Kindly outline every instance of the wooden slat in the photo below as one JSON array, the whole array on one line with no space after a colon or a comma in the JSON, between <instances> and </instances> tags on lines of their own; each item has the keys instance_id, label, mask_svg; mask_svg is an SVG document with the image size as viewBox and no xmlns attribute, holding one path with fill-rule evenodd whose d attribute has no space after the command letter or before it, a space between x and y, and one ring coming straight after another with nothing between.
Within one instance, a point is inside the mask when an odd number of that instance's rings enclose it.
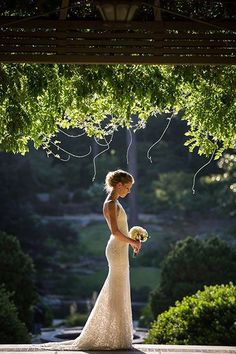
<instances>
[{"instance_id":1,"label":"wooden slat","mask_svg":"<svg viewBox=\"0 0 236 354\"><path fill-rule=\"evenodd\" d=\"M152 53L156 50L153 48L139 48L135 47L117 48L113 48L109 50L109 48L94 48L83 46L85 47L66 47L62 46L62 47L55 46L55 48L45 46L43 47L22 46L16 47L10 46L5 45L7 46L0 46L0 52L3 53L11 52L14 53L33 53L31 52L40 53L53 53L57 52L64 53L92 53L96 54L103 53L110 55L114 53L129 53L134 54L132 53L141 54L147 54Z\"/></svg>"},{"instance_id":2,"label":"wooden slat","mask_svg":"<svg viewBox=\"0 0 236 354\"><path fill-rule=\"evenodd\" d=\"M70 37L61 36L55 37L32 38L26 37L8 37L0 36L0 43L8 43L21 45L24 44L41 45L46 44L51 45L55 45L59 43L65 45L90 45L94 46L105 45L111 46L136 45L152 45L156 43L163 42L165 46L175 46L194 47L198 46L205 47L203 46L230 47L236 45L236 38L231 40L213 39L209 38L208 40L191 39L183 39L167 38L163 37L159 38L150 38L146 39L140 38L141 39L136 38L132 39L120 38L119 39L113 38L108 39L100 37L94 39L90 39L79 37L74 38Z\"/></svg>"},{"instance_id":3,"label":"wooden slat","mask_svg":"<svg viewBox=\"0 0 236 354\"><path fill-rule=\"evenodd\" d=\"M232 41L224 41L220 40L218 41L212 40L206 41L208 40L201 40L203 41L197 40L181 40L183 41L177 40L172 40L168 39L170 40L165 40L163 44L166 47L211 47L226 47L224 48L231 47L235 47L236 45L236 40Z\"/></svg>"},{"instance_id":4,"label":"wooden slat","mask_svg":"<svg viewBox=\"0 0 236 354\"><path fill-rule=\"evenodd\" d=\"M138 29L142 28L148 30L156 32L160 32L164 29L173 30L177 30L181 31L186 30L194 30L203 31L210 30L214 31L219 30L216 26L218 26L223 30L236 30L236 25L235 21L210 21L206 24L196 22L192 21L153 21L141 22L133 21L129 22L97 21L65 20L60 20L60 28L63 29L67 28L88 29L94 28L95 29L108 29L117 30ZM0 27L4 27L43 28L57 28L58 24L58 20L38 19L17 18L12 17L8 18L0 18Z\"/></svg>"},{"instance_id":5,"label":"wooden slat","mask_svg":"<svg viewBox=\"0 0 236 354\"><path fill-rule=\"evenodd\" d=\"M161 42L157 42L154 40L128 40L130 41L124 40L97 40L75 39L71 40L65 39L66 40L38 38L34 39L24 38L21 41L17 38L13 38L9 40L9 38L0 38L0 44L20 45L33 45L41 46L46 45L51 46L55 46L59 44L65 46L88 46L97 46L95 47L104 46L115 47L120 46L124 46L151 47L155 45L159 46Z\"/></svg>"},{"instance_id":6,"label":"wooden slat","mask_svg":"<svg viewBox=\"0 0 236 354\"><path fill-rule=\"evenodd\" d=\"M144 39L136 40L129 40L125 39L121 40L105 40L99 39L93 40L89 40L81 38L71 39L42 38L21 38L23 39L15 38L6 38L0 37L0 44L21 45L36 45L40 47L44 45L53 46L59 45L68 46L97 46L95 47L104 46L115 47L120 46L124 46L150 47L154 46L175 47L183 47L194 48L198 47L205 48L203 47L220 48L235 48L236 44L236 40L229 41L201 40L174 40L170 39L161 41L151 40L142 40Z\"/></svg>"},{"instance_id":7,"label":"wooden slat","mask_svg":"<svg viewBox=\"0 0 236 354\"><path fill-rule=\"evenodd\" d=\"M121 39L111 38L109 39L101 37L90 39L79 37L71 38L73 37L64 37L61 39L57 37L44 37L40 38L28 37L6 37L0 35L0 43L9 43L22 45L24 44L45 45L43 44L52 45L84 45L85 42L87 46L88 45L97 45L120 46L135 45L140 46L142 45L147 46L151 46L155 43L163 42L165 46L173 46L194 47L198 46L205 47L230 47L235 46L236 42L236 38L231 40L214 39L208 38L210 39L184 39L160 37L156 38L132 38L129 39L125 38L119 38Z\"/></svg>"},{"instance_id":8,"label":"wooden slat","mask_svg":"<svg viewBox=\"0 0 236 354\"><path fill-rule=\"evenodd\" d=\"M151 32L147 33L143 31L135 32L120 32L108 31L96 32L92 31L87 33L80 31L74 31L65 31L65 37L70 38L122 38L127 39L144 38L154 38L156 39L165 37L167 39L195 39L204 40L202 39L210 40L208 39L220 40L224 39L227 40L236 39L236 33L228 34L217 33L213 34L203 34L205 33L190 34L181 32L176 34L177 33L170 33L166 32L161 34L153 33ZM31 31L1 31L0 29L0 37L7 37L11 38L14 37L45 38L56 38L57 34L56 30L45 32L45 30Z\"/></svg>"},{"instance_id":9,"label":"wooden slat","mask_svg":"<svg viewBox=\"0 0 236 354\"><path fill-rule=\"evenodd\" d=\"M163 34L147 33L142 31L131 33L127 33L122 31L120 32L115 32L101 31L97 32L93 31L88 32L76 31L65 31L65 38L83 38L87 39L96 38L114 39L112 38L121 39L142 39L163 38ZM31 38L57 38L59 33L55 30L50 32L40 31L35 32L31 31L1 31L0 29L0 37L17 38L22 38L26 37ZM173 35L167 35L167 37Z\"/></svg>"},{"instance_id":10,"label":"wooden slat","mask_svg":"<svg viewBox=\"0 0 236 354\"><path fill-rule=\"evenodd\" d=\"M61 40L58 40L54 38L14 38L10 38L0 37L0 43L2 44L6 44L17 45L15 44L22 45L27 45L25 44L32 45L57 45L57 43Z\"/></svg>"},{"instance_id":11,"label":"wooden slat","mask_svg":"<svg viewBox=\"0 0 236 354\"><path fill-rule=\"evenodd\" d=\"M223 40L221 39L229 40L236 39L236 33L228 34L217 33L213 34L206 34L202 33L198 34L178 33L164 33L160 34L156 33L146 33L142 31L130 33L122 32L106 31L98 32L92 31L88 33L80 31L74 31L65 31L64 37L69 38L110 38L133 39L137 38L150 39L160 39L164 38L169 39L181 39L185 40L189 39L210 40L208 39L217 40ZM59 33L55 30L46 32L42 30L36 32L34 31L0 31L0 37L18 38L18 37L22 38L26 37L33 38L57 38Z\"/></svg>"},{"instance_id":12,"label":"wooden slat","mask_svg":"<svg viewBox=\"0 0 236 354\"><path fill-rule=\"evenodd\" d=\"M17 27L18 28L58 28L58 25L61 30L68 29L84 29L109 30L126 30L130 29L133 30L137 30L141 28L147 30L155 32L163 32L163 23L147 22L128 22L98 21L60 20L60 25L57 20L49 20L45 19L29 20L25 18L23 19L16 19L12 18L4 19L0 18L0 27L11 28Z\"/></svg>"},{"instance_id":13,"label":"wooden slat","mask_svg":"<svg viewBox=\"0 0 236 354\"><path fill-rule=\"evenodd\" d=\"M216 33L212 34L204 33L191 33L193 34L185 33L181 32L176 34L177 33L168 33L168 32L164 34L164 35L166 39L187 40L232 40L232 39L236 40L236 32L234 35L233 33L229 35L229 34Z\"/></svg>"},{"instance_id":14,"label":"wooden slat","mask_svg":"<svg viewBox=\"0 0 236 354\"><path fill-rule=\"evenodd\" d=\"M204 24L205 23L195 22L194 20L190 21L180 21L174 20L176 21L165 21L164 24L165 29L180 30L180 31L185 30L194 30L203 31L210 30L215 31L220 29L225 30L234 30L236 29L236 25L235 21L208 21Z\"/></svg>"},{"instance_id":15,"label":"wooden slat","mask_svg":"<svg viewBox=\"0 0 236 354\"><path fill-rule=\"evenodd\" d=\"M0 46L0 53L26 53L24 54L32 53L63 53L67 54L78 53L84 53L105 54L111 56L111 54L121 53L126 54L152 54L161 55L165 54L178 55L183 54L190 55L197 54L202 55L206 54L223 55L232 55L236 58L236 49L221 48L219 51L217 48L212 49L206 48L191 48L191 50L184 48L164 48L162 47L158 48L154 47L150 48L149 47L143 48L136 47L110 48L104 47L94 48L85 46L75 47L77 46L72 47L68 46L68 47L61 46L63 47L55 46L54 48L51 46L38 47L26 46L13 46L8 45L4 46Z\"/></svg>"},{"instance_id":16,"label":"wooden slat","mask_svg":"<svg viewBox=\"0 0 236 354\"><path fill-rule=\"evenodd\" d=\"M1 30L0 28L0 37L15 38L22 38L26 37L33 38L52 38L56 37L56 30L45 32L45 30L37 31L24 31L24 32L17 30L12 31L10 30Z\"/></svg>"},{"instance_id":17,"label":"wooden slat","mask_svg":"<svg viewBox=\"0 0 236 354\"><path fill-rule=\"evenodd\" d=\"M236 60L236 48L232 49L224 48L190 48L192 49L185 48L181 48L175 47L173 48L164 48L162 49L162 53L167 54L179 55L180 54L186 54L190 55L197 54L203 55L206 54L225 55L233 55L235 58Z\"/></svg>"},{"instance_id":18,"label":"wooden slat","mask_svg":"<svg viewBox=\"0 0 236 354\"><path fill-rule=\"evenodd\" d=\"M214 58L209 56L202 57L196 56L187 57L157 56L148 57L132 56L110 56L112 57L104 56L93 56L61 55L26 55L17 54L13 56L0 54L0 61L3 63L15 63L20 62L31 63L35 63L35 62L43 64L53 63L64 64L145 64L149 65L156 64L169 64L174 65L183 64L187 65L189 64L193 65L212 64L217 65L228 64L236 64L235 58L227 57L221 57L219 56Z\"/></svg>"}]
</instances>

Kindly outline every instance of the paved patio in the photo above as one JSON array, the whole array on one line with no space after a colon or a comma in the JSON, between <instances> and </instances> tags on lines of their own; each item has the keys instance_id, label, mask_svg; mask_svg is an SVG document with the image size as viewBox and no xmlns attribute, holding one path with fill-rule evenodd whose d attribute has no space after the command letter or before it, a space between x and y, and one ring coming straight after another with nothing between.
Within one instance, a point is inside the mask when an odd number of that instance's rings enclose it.
<instances>
[{"instance_id":1,"label":"paved patio","mask_svg":"<svg viewBox=\"0 0 236 354\"><path fill-rule=\"evenodd\" d=\"M221 354L232 353L236 354L236 347L226 346L208 346L186 345L157 345L141 344L139 345L134 345L134 349L129 351L111 351L112 353L119 354L138 354L138 352L143 353L154 353L161 354L166 353L171 354L176 353L191 354L195 354L199 353L204 354ZM35 353L35 351L29 350L29 346L23 345L0 345L0 352L9 353L25 353L29 354L31 353ZM42 351L36 351L41 354L52 353L56 354L59 353L71 354L88 353L95 353L91 351L66 351L44 350ZM105 351L96 351L96 354L107 354L111 352ZM26 349L24 352L24 348Z\"/></svg>"}]
</instances>

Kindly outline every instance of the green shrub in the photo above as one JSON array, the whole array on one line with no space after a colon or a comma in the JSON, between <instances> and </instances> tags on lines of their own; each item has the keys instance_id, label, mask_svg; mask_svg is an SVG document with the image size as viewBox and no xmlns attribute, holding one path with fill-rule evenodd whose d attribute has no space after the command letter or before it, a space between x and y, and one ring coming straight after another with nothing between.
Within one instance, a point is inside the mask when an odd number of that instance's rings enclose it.
<instances>
[{"instance_id":1,"label":"green shrub","mask_svg":"<svg viewBox=\"0 0 236 354\"><path fill-rule=\"evenodd\" d=\"M31 319L32 318L31 307L36 297L36 294L33 281L34 269L33 263L31 258L22 251L19 241L13 236L12 236L0 231L0 284L4 284L5 288L12 294L12 299L17 309L19 316L20 320L27 324L28 327L30 327Z\"/></svg>"},{"instance_id":2,"label":"green shrub","mask_svg":"<svg viewBox=\"0 0 236 354\"><path fill-rule=\"evenodd\" d=\"M193 294L198 290L202 290L204 285L226 284L230 282L236 282L236 248L231 246L226 242L216 237L212 237L205 240L200 240L197 238L189 237L176 243L163 262L161 269L161 279L159 287L151 293L150 300L154 318L159 314L168 309L169 306L173 306L176 300L180 300L185 296Z\"/></svg>"},{"instance_id":3,"label":"green shrub","mask_svg":"<svg viewBox=\"0 0 236 354\"><path fill-rule=\"evenodd\" d=\"M150 324L153 320L153 316L149 302L141 311L141 313L139 319L139 327L143 327L148 328L150 327Z\"/></svg>"},{"instance_id":4,"label":"green shrub","mask_svg":"<svg viewBox=\"0 0 236 354\"><path fill-rule=\"evenodd\" d=\"M181 302L177 301L176 306L161 314L157 318L153 323L146 341L147 343L170 344L212 345L236 345L236 286L231 283L226 285L205 286L204 291L199 291L194 295L185 297Z\"/></svg>"},{"instance_id":5,"label":"green shrub","mask_svg":"<svg viewBox=\"0 0 236 354\"><path fill-rule=\"evenodd\" d=\"M48 327L52 326L53 322L53 312L51 308L50 307L50 306L43 304L44 315L43 324L42 322L43 327Z\"/></svg>"},{"instance_id":6,"label":"green shrub","mask_svg":"<svg viewBox=\"0 0 236 354\"><path fill-rule=\"evenodd\" d=\"M87 314L76 313L72 314L67 317L65 322L66 326L72 327L77 326L84 326L88 318L88 314Z\"/></svg>"},{"instance_id":7,"label":"green shrub","mask_svg":"<svg viewBox=\"0 0 236 354\"><path fill-rule=\"evenodd\" d=\"M211 190L217 190L217 193L215 195L215 202L217 206L219 211L225 215L234 217L236 214L236 205L235 190L236 186L235 182L236 164L236 153L232 150L227 153L223 153L225 154L218 160L217 164L222 173L218 174L213 174L209 176L202 177L205 184L212 187Z\"/></svg>"},{"instance_id":8,"label":"green shrub","mask_svg":"<svg viewBox=\"0 0 236 354\"><path fill-rule=\"evenodd\" d=\"M216 203L219 194L222 190L222 186L219 184L212 184L206 183L203 177L198 180L196 186L198 193L197 198L192 194L193 172L175 171L169 171L166 173L160 173L158 180L154 180L152 183L152 192L154 196L152 203L154 202L153 206L155 211L171 210L177 212L183 212L198 211L203 212L205 209L208 212L220 207L218 202Z\"/></svg>"},{"instance_id":9,"label":"green shrub","mask_svg":"<svg viewBox=\"0 0 236 354\"><path fill-rule=\"evenodd\" d=\"M27 331L25 324L19 320L17 310L14 304L10 299L10 295L2 286L0 289L0 344L13 344L26 343L30 343L30 338Z\"/></svg>"}]
</instances>

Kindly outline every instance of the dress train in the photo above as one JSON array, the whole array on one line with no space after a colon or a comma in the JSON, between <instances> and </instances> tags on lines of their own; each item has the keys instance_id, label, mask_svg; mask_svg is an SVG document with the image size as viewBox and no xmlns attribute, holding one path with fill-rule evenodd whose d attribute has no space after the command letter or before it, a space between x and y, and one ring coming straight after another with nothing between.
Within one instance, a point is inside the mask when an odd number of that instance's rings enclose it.
<instances>
[{"instance_id":1,"label":"dress train","mask_svg":"<svg viewBox=\"0 0 236 354\"><path fill-rule=\"evenodd\" d=\"M108 275L97 299L94 307L80 335L75 340L56 343L52 343L25 345L19 346L25 350L35 351L40 350L107 350L132 349L133 330L130 291L129 267L128 250L129 244L121 241L113 235L111 235L106 247L106 257L108 261L109 269ZM119 204L117 223L120 231L129 238L128 230L127 217L121 204Z\"/></svg>"}]
</instances>

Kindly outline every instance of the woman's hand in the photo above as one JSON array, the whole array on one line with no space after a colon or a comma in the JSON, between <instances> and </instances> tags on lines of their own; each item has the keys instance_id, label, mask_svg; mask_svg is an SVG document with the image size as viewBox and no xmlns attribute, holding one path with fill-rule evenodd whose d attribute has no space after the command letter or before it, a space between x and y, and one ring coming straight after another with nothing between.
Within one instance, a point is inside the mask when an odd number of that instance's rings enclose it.
<instances>
[{"instance_id":1,"label":"woman's hand","mask_svg":"<svg viewBox=\"0 0 236 354\"><path fill-rule=\"evenodd\" d=\"M131 240L130 244L133 249L134 253L138 254L141 247L141 241Z\"/></svg>"}]
</instances>

